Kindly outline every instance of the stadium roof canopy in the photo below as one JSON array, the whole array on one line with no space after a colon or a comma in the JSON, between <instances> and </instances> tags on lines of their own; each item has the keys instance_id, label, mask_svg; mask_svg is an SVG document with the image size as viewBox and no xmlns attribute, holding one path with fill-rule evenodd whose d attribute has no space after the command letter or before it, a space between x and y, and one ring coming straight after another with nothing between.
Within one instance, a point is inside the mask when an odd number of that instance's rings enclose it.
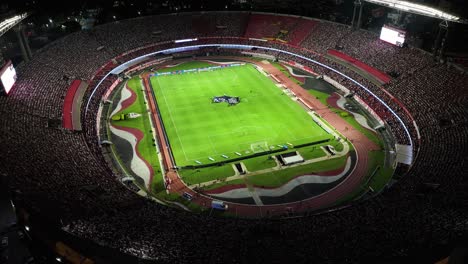
<instances>
[{"instance_id":1,"label":"stadium roof canopy","mask_svg":"<svg viewBox=\"0 0 468 264\"><path fill-rule=\"evenodd\" d=\"M468 21L457 16L450 14L438 9L424 5L409 2L405 1L395 0L362 0L364 1L384 6L395 9L400 10L407 12L436 18L452 22L468 24Z\"/></svg>"},{"instance_id":2,"label":"stadium roof canopy","mask_svg":"<svg viewBox=\"0 0 468 264\"><path fill-rule=\"evenodd\" d=\"M26 18L29 14L28 13L24 13L22 14L16 15L12 17L6 19L2 21L0 21L0 37L10 29L19 23Z\"/></svg>"}]
</instances>

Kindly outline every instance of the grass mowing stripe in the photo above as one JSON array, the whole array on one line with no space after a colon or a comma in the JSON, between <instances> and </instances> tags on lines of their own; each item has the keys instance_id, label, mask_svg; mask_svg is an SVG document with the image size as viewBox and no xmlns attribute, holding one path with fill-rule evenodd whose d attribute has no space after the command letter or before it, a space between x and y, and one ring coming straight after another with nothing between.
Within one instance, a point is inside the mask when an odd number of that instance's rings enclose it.
<instances>
[{"instance_id":1,"label":"grass mowing stripe","mask_svg":"<svg viewBox=\"0 0 468 264\"><path fill-rule=\"evenodd\" d=\"M168 107L170 119L172 122L174 129L175 127L177 138L178 136L179 143L181 144L181 148L183 152L185 157L187 158L186 154L182 145L182 141L180 139L178 135L179 135L178 130L177 132L177 127L174 122L172 116L171 109ZM162 96L167 106L167 101L163 91L163 89L161 89L162 93ZM159 81L160 80L156 78L156 79L158 83L158 85L160 85Z\"/></svg>"},{"instance_id":2,"label":"grass mowing stripe","mask_svg":"<svg viewBox=\"0 0 468 264\"><path fill-rule=\"evenodd\" d=\"M222 160L221 155L235 156L235 151L244 154L251 151L251 144L257 142L263 142L267 141L269 145L286 144L286 143L299 144L317 140L327 136L312 120L302 107L281 92L271 80L262 75L251 65L197 73L190 73L155 77L151 78L162 116L175 158L179 166L188 165L195 165L195 159L205 163L210 163L209 156L217 160ZM215 104L210 102L213 96L220 96L224 94L241 97L241 103L230 107L225 104Z\"/></svg>"}]
</instances>

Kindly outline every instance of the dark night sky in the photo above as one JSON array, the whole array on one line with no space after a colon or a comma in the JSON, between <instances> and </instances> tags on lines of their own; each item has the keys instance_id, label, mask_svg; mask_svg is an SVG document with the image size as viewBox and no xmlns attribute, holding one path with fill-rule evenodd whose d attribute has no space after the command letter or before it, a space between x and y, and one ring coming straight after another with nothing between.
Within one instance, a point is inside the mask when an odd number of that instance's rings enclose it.
<instances>
[{"instance_id":1,"label":"dark night sky","mask_svg":"<svg viewBox=\"0 0 468 264\"><path fill-rule=\"evenodd\" d=\"M58 13L69 13L73 11L81 10L85 7L92 7L99 6L105 8L111 8L114 0L72 0L68 1L46 0L2 0L2 3L8 3L8 10L21 10L25 9L34 10L42 15L48 15L53 16ZM174 4L181 3L188 4L192 4L192 6L198 6L202 5L208 9L221 9L233 0L170 0L167 2ZM468 17L468 0L445 0L445 1L453 3L452 8L448 11L463 17ZM148 1L156 4L166 2L166 0L131 0L137 6L144 7ZM436 5L443 0L419 0L415 2L425 3L429 5ZM310 0L306 1L294 0L280 0L284 7L284 2L294 2L294 5L289 6L295 6L303 2L309 4ZM351 3L355 0L344 0L347 2ZM32 2L35 1L34 8L32 8ZM130 0L125 0L122 2L130 2Z\"/></svg>"},{"instance_id":2,"label":"dark night sky","mask_svg":"<svg viewBox=\"0 0 468 264\"><path fill-rule=\"evenodd\" d=\"M46 9L52 11L68 10L82 7L84 4L89 5L95 5L108 6L113 4L114 0L75 0L69 1L39 0L35 0L37 8ZM460 15L464 15L468 13L468 0L445 0L445 1L453 3L453 11L457 11ZM169 0L169 2L174 3L186 3L203 2L205 6L220 5L220 1L223 5L232 1L226 0L184 0ZM10 8L14 8L23 7L28 3L32 3L33 0L3 0L2 2L8 4ZM436 4L442 0L419 0L413 2L425 3L431 5L438 5ZM134 4L150 2L145 0L144 0L133 0ZM293 0L283 0L280 2L285 2L289 1L297 3L297 1ZM154 0L151 2L164 2L161 0ZM355 0L345 0L351 2Z\"/></svg>"}]
</instances>

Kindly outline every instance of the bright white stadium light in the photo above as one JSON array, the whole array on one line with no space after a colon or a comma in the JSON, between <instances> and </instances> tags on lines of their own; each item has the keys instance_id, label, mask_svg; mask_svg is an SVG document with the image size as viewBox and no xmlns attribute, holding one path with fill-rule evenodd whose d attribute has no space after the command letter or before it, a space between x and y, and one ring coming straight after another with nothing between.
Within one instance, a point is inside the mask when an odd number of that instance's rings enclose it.
<instances>
[{"instance_id":1,"label":"bright white stadium light","mask_svg":"<svg viewBox=\"0 0 468 264\"><path fill-rule=\"evenodd\" d=\"M6 94L8 94L15 83L17 79L16 71L13 65L10 60L1 70L0 68L0 83L1 81L3 87Z\"/></svg>"},{"instance_id":2,"label":"bright white stadium light","mask_svg":"<svg viewBox=\"0 0 468 264\"><path fill-rule=\"evenodd\" d=\"M199 40L196 38L192 38L194 39L187 39L175 40L174 43L181 43L195 41Z\"/></svg>"},{"instance_id":3,"label":"bright white stadium light","mask_svg":"<svg viewBox=\"0 0 468 264\"><path fill-rule=\"evenodd\" d=\"M394 7L398 9L400 9L406 11L410 11L410 8L404 5L397 4L396 3Z\"/></svg>"},{"instance_id":4,"label":"bright white stadium light","mask_svg":"<svg viewBox=\"0 0 468 264\"><path fill-rule=\"evenodd\" d=\"M395 0L363 0L368 2L385 6L396 9L423 15L439 18L445 20L449 20L455 22L461 22L460 17L450 14L438 9L431 7L419 4L409 2L405 1Z\"/></svg>"},{"instance_id":5,"label":"bright white stadium light","mask_svg":"<svg viewBox=\"0 0 468 264\"><path fill-rule=\"evenodd\" d=\"M402 47L405 41L405 37L406 33L403 31L384 25L381 30L380 39L389 43Z\"/></svg>"},{"instance_id":6,"label":"bright white stadium light","mask_svg":"<svg viewBox=\"0 0 468 264\"><path fill-rule=\"evenodd\" d=\"M27 16L27 13L23 13L25 14L16 15L10 18L4 20L0 22L0 35L4 33L5 31L9 29L16 24L22 20Z\"/></svg>"}]
</instances>

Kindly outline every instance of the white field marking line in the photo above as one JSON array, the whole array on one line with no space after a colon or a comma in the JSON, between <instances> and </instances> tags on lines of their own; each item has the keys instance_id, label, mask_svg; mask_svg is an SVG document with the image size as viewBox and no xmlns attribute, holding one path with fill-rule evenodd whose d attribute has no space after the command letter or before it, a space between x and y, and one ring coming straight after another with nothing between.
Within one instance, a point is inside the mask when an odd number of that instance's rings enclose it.
<instances>
[{"instance_id":1,"label":"white field marking line","mask_svg":"<svg viewBox=\"0 0 468 264\"><path fill-rule=\"evenodd\" d=\"M235 131L237 132L233 132L219 133L208 136L210 143L214 153L218 155L222 152L217 151L216 146L213 145L212 138L217 136L230 135L231 135L238 132L242 132L243 131ZM258 129L270 128L271 131L274 131L272 126L244 126L240 127L234 127L238 130L250 128L260 128ZM187 159L188 157L186 156L186 161L192 161L200 159L207 158L204 156L191 159ZM244 142L236 143L239 145L248 145L253 143L251 141L248 141ZM234 152L240 150L229 150L229 152ZM275 132L275 133L276 138L279 134ZM250 151L253 149L245 149ZM270 139L272 138L267 138ZM268 145L267 148L268 150ZM241 150L244 151L246 150Z\"/></svg>"},{"instance_id":2,"label":"white field marking line","mask_svg":"<svg viewBox=\"0 0 468 264\"><path fill-rule=\"evenodd\" d=\"M219 155L219 154L216 149L212 142L210 137L208 136L207 138L210 143L210 147L211 147L213 153L217 155ZM185 155L186 161L193 161L206 158L211 155L209 154L207 156L199 157L198 157L191 159ZM194 82L195 85L197 85L199 90L202 88L200 85L201 82L196 81L198 82ZM204 83L211 83L211 81L205 80L203 82ZM196 106L200 106L204 103L201 102L198 105L197 103ZM206 74L211 72L201 72ZM191 107L195 106L193 103L191 106ZM210 85L210 89L211 91L211 87Z\"/></svg>"},{"instance_id":3,"label":"white field marking line","mask_svg":"<svg viewBox=\"0 0 468 264\"><path fill-rule=\"evenodd\" d=\"M250 147L252 151L252 152L257 153L261 153L254 150L255 147L260 148L264 151L268 151L269 149L268 145L268 141L257 141L259 142L255 142L251 143ZM262 149L265 148L264 150Z\"/></svg>"},{"instance_id":4,"label":"white field marking line","mask_svg":"<svg viewBox=\"0 0 468 264\"><path fill-rule=\"evenodd\" d=\"M282 127L286 127L287 131L293 139L292 140L296 141L311 138L315 137L314 136L301 138L298 138L292 134L290 129L286 126L282 125ZM261 76L258 76L261 74L257 71L253 71L256 72L252 74L256 75L261 81L263 81ZM293 110L295 110L292 105L289 104L289 102L285 102L288 107L289 107ZM251 71L254 70L252 67L250 67ZM276 138L278 135L278 133L276 133ZM237 73L235 73L235 76L237 76ZM272 129L271 125L270 127L269 125L270 129ZM280 88L283 93L284 91ZM268 77L267 79L269 80ZM261 126L256 126L259 127Z\"/></svg>"},{"instance_id":5,"label":"white field marking line","mask_svg":"<svg viewBox=\"0 0 468 264\"><path fill-rule=\"evenodd\" d=\"M281 125L280 128L285 129L286 129L287 133L294 139L291 140L298 140L297 137L292 134L291 131L288 126L284 125Z\"/></svg>"},{"instance_id":6,"label":"white field marking line","mask_svg":"<svg viewBox=\"0 0 468 264\"><path fill-rule=\"evenodd\" d=\"M213 152L217 154L218 154L216 149L214 145L213 144L213 143L209 137L208 138L209 142ZM202 89L202 88L198 82L194 82L197 86L200 89L198 90ZM188 159L186 155L186 159L188 162ZM199 105L201 105L200 103Z\"/></svg>"},{"instance_id":7,"label":"white field marking line","mask_svg":"<svg viewBox=\"0 0 468 264\"><path fill-rule=\"evenodd\" d=\"M231 134L242 132L242 129L247 128L259 128L270 127L271 130L271 126L243 126L241 127L234 127L237 129L232 131L234 132L217 133L217 134L210 135L210 137L214 137L219 136Z\"/></svg>"},{"instance_id":8,"label":"white field marking line","mask_svg":"<svg viewBox=\"0 0 468 264\"><path fill-rule=\"evenodd\" d=\"M296 140L301 140L311 138L315 137L314 136L301 138L298 138L291 133L291 131L288 126L281 125L281 127L286 128L287 132L288 132L292 139L293 140L298 141ZM239 128L246 128L250 127L257 128L262 128L266 126L244 126L242 127L236 127ZM233 134L231 133L222 133L220 134L212 135L209 137L220 135L229 134ZM269 128L273 130L273 128L272 126L268 126ZM276 138L278 135L278 133L275 133ZM255 75L259 74L257 70ZM237 77L237 73L234 72L236 77ZM259 76L258 76L259 78L261 77ZM292 107L291 105L290 107Z\"/></svg>"},{"instance_id":9,"label":"white field marking line","mask_svg":"<svg viewBox=\"0 0 468 264\"><path fill-rule=\"evenodd\" d=\"M242 150L236 149L238 150L230 150L227 152L226 153L232 152L233 153L237 151L238 152L242 152L246 150L251 151L251 149L246 149ZM240 145L250 145L253 143L250 141L246 142L242 142L238 143ZM209 156L202 156L204 157L199 157L191 159L192 160L186 160L188 161L192 161L200 159L206 158ZM219 153L215 153L218 154L219 156ZM266 140L265 142L267 142Z\"/></svg>"},{"instance_id":10,"label":"white field marking line","mask_svg":"<svg viewBox=\"0 0 468 264\"><path fill-rule=\"evenodd\" d=\"M226 153L238 151L242 152L246 150L253 151L252 149L252 145L261 142L265 142L267 143L267 147L265 148L269 149L268 146L268 142L273 142L276 140L271 140L271 138L268 138L269 140L258 141L254 142L249 141L237 143L239 145L249 145L251 146L250 149L240 150L231 150L226 151ZM293 142L301 140L314 138L317 136L312 136L308 137L305 137L297 139L291 140L289 140ZM190 159L185 160L187 161L195 161L195 160L207 158L209 156L201 156L199 157L194 158ZM211 142L211 137L222 135L228 135L233 133L228 132L226 133L221 133L210 136L210 144ZM217 155L221 154L221 153L215 150L214 153ZM251 126L246 126L249 127Z\"/></svg>"},{"instance_id":11,"label":"white field marking line","mask_svg":"<svg viewBox=\"0 0 468 264\"><path fill-rule=\"evenodd\" d=\"M250 145L251 147L250 149L245 149L248 150L252 151L252 145L261 142L273 142L276 140L271 140L271 138L268 138L269 140L258 141L254 142L249 141L237 143L239 145ZM227 132L225 133L220 133L209 136L210 143L212 144L212 137L214 137L224 135L229 135L234 133L236 132ZM288 140L294 142L306 139L311 139L321 135L315 135L313 136L300 138L296 138L292 140ZM209 156L201 156L199 157L194 158L190 159L185 160L187 161L192 161L205 158ZM212 146L214 149L213 153L217 155L221 154L221 153L217 151L215 147ZM226 153L231 152L240 151L242 152L246 150L233 150L229 149L231 150L226 151ZM263 126L245 126L241 128L247 127L251 127L257 128L265 127ZM268 150L268 146L267 144L267 148ZM324 133L320 134L323 135Z\"/></svg>"},{"instance_id":12,"label":"white field marking line","mask_svg":"<svg viewBox=\"0 0 468 264\"><path fill-rule=\"evenodd\" d=\"M181 108L175 108L173 109L168 105L164 90L161 85L157 76L156 78L159 86L167 107L171 120L172 123L176 131L177 137L180 143L186 161L191 161L203 158L207 158L205 157L200 157L193 159L189 159L184 149L184 147L181 139L180 138L179 133L176 126L173 118L172 115L173 110L177 111L177 110ZM212 148L214 153L218 155L219 155L219 151L218 153L213 145L210 138L207 138L210 140L211 148ZM178 85L169 85L168 87L172 88L173 87L178 87ZM200 87L200 83L197 79L196 85ZM207 83L212 83L209 81L201 81ZM181 91L175 91L174 94L179 92ZM212 73L210 72L201 72L204 73ZM216 77L219 78L219 76ZM201 104L202 103L198 104L201 105ZM171 76L173 75L168 75Z\"/></svg>"},{"instance_id":13,"label":"white field marking line","mask_svg":"<svg viewBox=\"0 0 468 264\"><path fill-rule=\"evenodd\" d=\"M311 136L309 137L305 137L293 140L293 141L297 141L307 139L315 138L315 136Z\"/></svg>"},{"instance_id":14,"label":"white field marking line","mask_svg":"<svg viewBox=\"0 0 468 264\"><path fill-rule=\"evenodd\" d=\"M233 83L238 84L238 75L235 71L234 74L234 76L231 81Z\"/></svg>"},{"instance_id":15,"label":"white field marking line","mask_svg":"<svg viewBox=\"0 0 468 264\"><path fill-rule=\"evenodd\" d=\"M243 152L246 150L252 151L253 153L252 146L253 144L261 142L266 142L266 148L269 149L268 146L268 140L263 140L265 141L250 142L252 141L245 142L241 142L237 144L240 145L250 145L251 147L250 149L238 150L231 150L231 149L225 152L226 153L235 152L235 151L239 152ZM185 160L187 161L193 161L206 158L210 155L206 155L208 156L202 156L190 159ZM291 140L292 142L305 139L314 138L314 136L310 136L312 137L306 137L295 140ZM222 154L219 152L215 151L214 153L217 155ZM274 142L274 140L270 140L270 142ZM228 133L221 133L224 134L230 134Z\"/></svg>"},{"instance_id":16,"label":"white field marking line","mask_svg":"<svg viewBox=\"0 0 468 264\"><path fill-rule=\"evenodd\" d=\"M179 133L176 126L172 116L172 112L171 109L168 104L164 93L164 89L163 89L161 84L160 83L158 78L156 76L157 81L159 86L168 110L171 121L173 123L174 129L175 127L177 137L182 148L182 150L187 161L187 156L184 149L183 144L179 136Z\"/></svg>"},{"instance_id":17,"label":"white field marking line","mask_svg":"<svg viewBox=\"0 0 468 264\"><path fill-rule=\"evenodd\" d=\"M200 103L195 103L185 104L178 106L174 106L171 108L172 112L183 111L190 110L192 111L199 106L205 105L209 102L207 101L202 102L202 100L200 100ZM195 102L198 100L194 100Z\"/></svg>"},{"instance_id":18,"label":"white field marking line","mask_svg":"<svg viewBox=\"0 0 468 264\"><path fill-rule=\"evenodd\" d=\"M219 71L217 75L215 75L216 80L221 83L225 83L226 82L225 80L226 78L224 73L225 73L227 69L220 69L222 70L217 70ZM227 86L226 85L222 86L219 87L222 87L223 93L223 94L227 94L226 88ZM234 72L234 75L237 76L237 73ZM233 74L232 71L230 71L231 73L229 74Z\"/></svg>"},{"instance_id":19,"label":"white field marking line","mask_svg":"<svg viewBox=\"0 0 468 264\"><path fill-rule=\"evenodd\" d=\"M168 90L167 93L168 91L167 95L168 94L180 93L182 89L183 90L187 89L186 88L182 88L178 85L168 85L168 88L170 88L174 90L175 91ZM203 84L204 83L211 83L211 82L206 80L200 79L196 81L198 82L197 83Z\"/></svg>"},{"instance_id":20,"label":"white field marking line","mask_svg":"<svg viewBox=\"0 0 468 264\"><path fill-rule=\"evenodd\" d=\"M342 152L337 152L337 154L333 156L324 156L313 159L310 159L303 162L287 166L288 167L281 167L281 166L269 168L248 173L244 175L237 175L226 177L222 182L227 182L239 179L246 177L249 177L261 174L272 172L273 174L278 171L289 168L307 165L308 164L315 163L327 160L331 160L339 158L345 155L349 152L349 146L346 141ZM188 187L192 189L197 186L201 186L206 187L211 185L217 182L217 180L213 180L188 186Z\"/></svg>"},{"instance_id":21,"label":"white field marking line","mask_svg":"<svg viewBox=\"0 0 468 264\"><path fill-rule=\"evenodd\" d=\"M271 76L270 78L265 76L265 78L272 82L273 84L276 82L273 82ZM282 87L280 87L276 86L276 83L275 86L275 87L279 89L284 93L285 93L285 90L284 92ZM258 75L256 76L261 79L261 78L260 74L256 74L254 75ZM291 109L293 107L291 106L287 103L286 103ZM258 73L258 71L256 72Z\"/></svg>"},{"instance_id":22,"label":"white field marking line","mask_svg":"<svg viewBox=\"0 0 468 264\"><path fill-rule=\"evenodd\" d=\"M269 141L266 140L262 140L264 141L259 141L253 142L252 141L251 146L254 145L259 145L266 144L264 145L268 146L267 143Z\"/></svg>"},{"instance_id":23,"label":"white field marking line","mask_svg":"<svg viewBox=\"0 0 468 264\"><path fill-rule=\"evenodd\" d=\"M157 138L155 125L151 117L149 103L149 98L147 98L147 94L146 92L142 92L144 100L146 104L145 104L148 115L149 123L152 129L152 133L153 139ZM155 143L155 148L157 155L160 168L163 168L163 162L162 157L160 153L159 145ZM147 90L146 86L144 84L143 80L140 75L140 84L143 90ZM164 170L161 170L161 176L164 181L165 177L165 173ZM156 171L153 171L153 180L156 175ZM149 159L147 163L150 163ZM148 183L151 184L151 183L152 182ZM148 91L151 92L153 91ZM148 188L150 187L149 185Z\"/></svg>"},{"instance_id":24,"label":"white field marking line","mask_svg":"<svg viewBox=\"0 0 468 264\"><path fill-rule=\"evenodd\" d=\"M262 79L259 73L258 72L258 71L255 72L258 74L254 74L258 77L256 78ZM293 106L287 103L286 104L286 105L293 110L296 110L292 108L294 107ZM280 89L281 89L281 90L283 93L282 88L277 87L278 86L274 86ZM303 140L301 139L295 139L298 140ZM304 139L308 138L307 136L306 138L302 138ZM268 78L267 78L267 79L271 80ZM298 102L297 104L299 104Z\"/></svg>"},{"instance_id":25,"label":"white field marking line","mask_svg":"<svg viewBox=\"0 0 468 264\"><path fill-rule=\"evenodd\" d=\"M318 119L322 125L322 126L326 126L332 132L331 134L336 137L338 137L342 139L343 139L347 138L343 136L334 126L329 123L328 122L328 121L323 118L318 114L314 111L311 111L307 113L312 116L311 117L315 115ZM314 121L315 123L315 120Z\"/></svg>"},{"instance_id":26,"label":"white field marking line","mask_svg":"<svg viewBox=\"0 0 468 264\"><path fill-rule=\"evenodd\" d=\"M312 159L307 160L302 163L299 163L287 166L288 167L283 167L279 166L265 169L252 172L248 173L248 174L236 176L232 176L225 178L225 182L238 179L242 177L248 177L252 176L269 172L273 172L278 171L289 168L301 166L313 163L315 163L323 161L336 159L345 156L349 151L349 146L346 141L344 145L343 151L339 152L336 152L336 155L332 156L324 156ZM210 183L210 185L216 182L216 180L212 180L214 181L209 181L204 183L200 183L203 184Z\"/></svg>"},{"instance_id":27,"label":"white field marking line","mask_svg":"<svg viewBox=\"0 0 468 264\"><path fill-rule=\"evenodd\" d=\"M170 108L167 104L167 102L166 97L158 78L158 84L161 88L161 90L170 114L171 120L174 126L180 143L183 150L186 161L192 161L200 159L207 158L204 156L191 159L190 160L185 152L183 145L178 133L177 128L173 120L172 114L173 110L178 111L176 110L182 109L187 107ZM223 135L234 134L231 132L227 132L229 133L221 133L209 136L208 138L210 142L210 144L214 154L218 155L220 154L213 145L211 138L216 136ZM306 137L297 139L296 137L292 136L294 139L290 141L297 141L310 138L314 138L315 136ZM239 128L246 128L250 127L257 128L263 128L266 126L244 126ZM255 142L254 143L250 142L237 143L240 145L246 144L246 145L250 144L252 146ZM256 70L254 75L256 75L261 80L260 76L257 75L261 74L257 71ZM168 87L177 87L177 85L172 85ZM196 83L198 87L199 85L198 81L194 83ZM234 72L235 76L238 76L237 73ZM287 132L291 134L289 128ZM273 127L271 126L267 126L271 129ZM209 81L205 81L206 83L210 83ZM268 149L268 145L266 145L266 149ZM211 73L209 72L202 72L205 73ZM279 135L275 132L276 133L276 137ZM248 149L252 151L254 150L250 149ZM230 70L228 69L223 69L226 70ZM219 76L216 77L219 79ZM223 72L222 70L219 72ZM288 106L291 107L292 109L292 106ZM263 141L266 142L268 141Z\"/></svg>"},{"instance_id":28,"label":"white field marking line","mask_svg":"<svg viewBox=\"0 0 468 264\"><path fill-rule=\"evenodd\" d=\"M217 150L216 146L214 146L212 139L213 138L219 136L228 135L236 133L237 132L227 132L225 133L221 133L210 135L208 137L209 140L214 153L218 155L222 153L218 151ZM217 71L216 79L220 81L220 83L223 83L225 78L224 73L228 71L232 74L237 78L238 77L236 72L229 69L222 69ZM236 128L235 131L244 128L252 127L257 128L261 128L261 126L244 126L242 127L234 127ZM225 89L224 94L226 94L226 90ZM209 90L212 90L212 86L210 86L211 89ZM225 86L219 86L222 87L227 87ZM226 89L228 88L223 88ZM239 143L242 144L244 143Z\"/></svg>"},{"instance_id":29,"label":"white field marking line","mask_svg":"<svg viewBox=\"0 0 468 264\"><path fill-rule=\"evenodd\" d=\"M238 83L238 75L236 71L230 71L230 75L234 75L233 76L231 80L231 84L235 84L237 87Z\"/></svg>"},{"instance_id":30,"label":"white field marking line","mask_svg":"<svg viewBox=\"0 0 468 264\"><path fill-rule=\"evenodd\" d=\"M195 107L200 106L205 103L202 103L198 104L187 104L183 106L174 107L171 109L175 112L180 111L193 110L194 108Z\"/></svg>"},{"instance_id":31,"label":"white field marking line","mask_svg":"<svg viewBox=\"0 0 468 264\"><path fill-rule=\"evenodd\" d=\"M236 127L237 129L232 132L221 133L215 134L209 136L209 137L211 141L211 138L219 136L229 135L242 132L242 130L240 129L247 128L270 128L270 131L274 131L272 126L268 125L269 126L248 126ZM268 141L266 140L262 140L264 141L251 142L247 142L237 143L240 144L255 144L253 143ZM269 139L278 137L278 134L275 130L275 135L271 137L267 138ZM273 141L275 140L271 140L269 141Z\"/></svg>"},{"instance_id":32,"label":"white field marking line","mask_svg":"<svg viewBox=\"0 0 468 264\"><path fill-rule=\"evenodd\" d=\"M217 155L219 155L219 153L213 143L210 137L208 137L209 143L210 141L211 148L214 154L215 153Z\"/></svg>"},{"instance_id":33,"label":"white field marking line","mask_svg":"<svg viewBox=\"0 0 468 264\"><path fill-rule=\"evenodd\" d=\"M287 102L283 99L279 101L283 101L287 106L288 107L292 110L295 111L295 110L292 105L289 104L289 102ZM263 82L264 79L260 76L264 76L262 75L261 75L257 70L254 75L257 76L258 79ZM272 82L271 78L269 78L265 76L266 80L270 81L270 83L271 81L273 85L274 83ZM280 91L284 93L283 89L276 86L275 84L274 86L277 88L279 88ZM288 95L285 99L289 100L289 96ZM251 69L253 69L252 67ZM271 90L273 90L272 88ZM281 96L280 98L282 98Z\"/></svg>"},{"instance_id":34,"label":"white field marking line","mask_svg":"<svg viewBox=\"0 0 468 264\"><path fill-rule=\"evenodd\" d=\"M324 129L318 130L321 132L319 133L310 133L315 135L306 137L298 138L291 133L291 131L288 126L282 125L280 126L286 128L288 132L294 139L291 140L293 141L297 141L312 138L319 136L323 136L327 134L323 131L322 130ZM316 122L312 123L315 124L315 123Z\"/></svg>"},{"instance_id":35,"label":"white field marking line","mask_svg":"<svg viewBox=\"0 0 468 264\"><path fill-rule=\"evenodd\" d=\"M221 73L217 75L216 74L216 78L217 82L218 82L222 83L224 79L224 82L226 82L226 76L225 78L224 74L222 70ZM223 94L228 94L229 92L229 88L228 90L227 85L220 86L221 89Z\"/></svg>"},{"instance_id":36,"label":"white field marking line","mask_svg":"<svg viewBox=\"0 0 468 264\"><path fill-rule=\"evenodd\" d=\"M250 145L252 148L252 144L253 144L261 142L266 142L267 144L267 149L269 149L268 146L268 140L263 140L265 141L250 142L252 141L245 142L241 142L237 144L240 145ZM224 152L226 153L235 152L235 151L239 152L243 152L246 150L252 151L253 153L257 153L250 148L251 149L237 150L231 150ZM193 161L206 158L208 157L208 155L206 156L202 156L191 159L187 159L186 161ZM314 138L314 136L310 136L312 137L306 137L295 140L290 140L293 141L297 141L305 139ZM341 157L336 155L332 157L334 158ZM216 152L215 154L219 155L221 153ZM220 133L223 134L231 134L229 133ZM270 140L270 142L274 142L274 140ZM275 146L276 148L276 143ZM302 162L301 164L303 164ZM255 171L254 173L256 173Z\"/></svg>"},{"instance_id":37,"label":"white field marking line","mask_svg":"<svg viewBox=\"0 0 468 264\"><path fill-rule=\"evenodd\" d=\"M212 135L207 137L210 143L210 147L211 147L213 153L215 153L210 155L215 155L213 154L219 155L223 153L219 152L218 152L211 139L211 137L216 136L221 134L215 134L217 135ZM187 162L188 161L193 161L206 158L211 154L208 154L207 156L192 158L194 159L189 159L185 153L184 151L184 154ZM200 88L198 89L201 89L200 84L198 81L197 82L193 82ZM211 83L211 81L204 81L207 83ZM197 105L201 105L204 103L199 103L201 104L197 104ZM211 73L209 72L203 72L206 73ZM225 133L228 134L232 134L230 133ZM192 106L193 108L193 103ZM217 78L219 78L218 76Z\"/></svg>"}]
</instances>

